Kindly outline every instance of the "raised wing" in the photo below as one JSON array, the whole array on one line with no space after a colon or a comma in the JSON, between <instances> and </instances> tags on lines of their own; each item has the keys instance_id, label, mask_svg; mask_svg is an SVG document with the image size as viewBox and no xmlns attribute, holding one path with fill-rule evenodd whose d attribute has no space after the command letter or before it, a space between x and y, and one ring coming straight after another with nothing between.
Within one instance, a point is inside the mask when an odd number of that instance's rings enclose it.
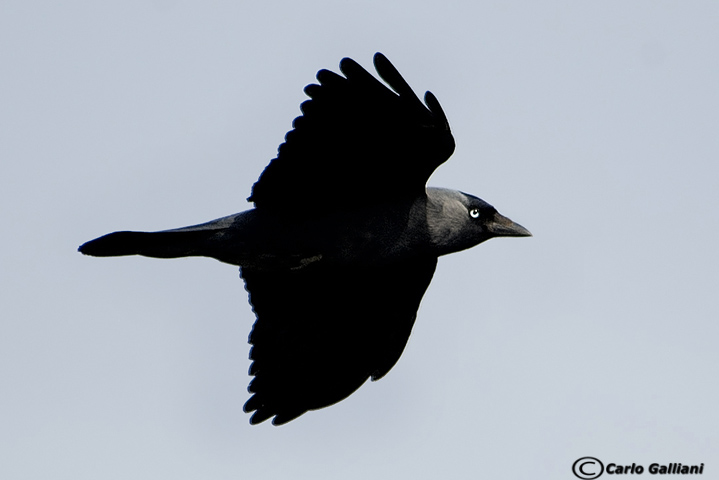
<instances>
[{"instance_id":1,"label":"raised wing","mask_svg":"<svg viewBox=\"0 0 719 480\"><path fill-rule=\"evenodd\" d=\"M369 378L376 380L385 375L398 360L409 338L419 304L435 270L436 257L406 262L400 262L379 268L329 268L318 263L297 270L266 272L241 269L257 320L249 337L251 365L250 372L255 377L247 388L253 395L245 404L245 411L254 413L249 422L256 424L272 417L275 425L283 424L308 411L328 406L349 396Z\"/></svg>"},{"instance_id":2,"label":"raised wing","mask_svg":"<svg viewBox=\"0 0 719 480\"><path fill-rule=\"evenodd\" d=\"M455 144L445 115L435 97L427 91L424 105L391 63L378 52L374 58L375 69L393 91L376 79L353 60L346 58L339 63L344 77L327 70L318 71L318 84L307 85L305 92L311 99L301 104L303 115L296 118L276 158L269 164L253 187L250 199L261 209L285 209L298 201L309 202L318 208L335 209L388 201L423 194L425 185L432 172L452 154Z\"/></svg>"}]
</instances>

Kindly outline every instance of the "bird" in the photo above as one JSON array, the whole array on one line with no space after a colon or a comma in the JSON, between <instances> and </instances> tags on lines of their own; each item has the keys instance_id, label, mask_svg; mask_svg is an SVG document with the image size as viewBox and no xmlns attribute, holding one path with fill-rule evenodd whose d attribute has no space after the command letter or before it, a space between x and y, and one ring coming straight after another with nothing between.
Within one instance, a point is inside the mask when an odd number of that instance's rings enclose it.
<instances>
[{"instance_id":1,"label":"bird","mask_svg":"<svg viewBox=\"0 0 719 480\"><path fill-rule=\"evenodd\" d=\"M389 60L379 52L372 58L379 80L350 58L340 60L340 74L322 68L317 74L317 83L305 86L306 99L285 140L252 188L248 201L255 205L248 210L198 225L155 232L117 231L80 245L79 252L96 257L135 255L159 258L201 256L238 266L256 318L250 334L249 398L243 407L253 425L271 419L273 425L283 425L307 412L330 406L348 397L368 380L380 380L397 363L409 339L423 295L428 288L440 256L464 250L495 237L524 237L532 234L478 197L457 190L426 186L430 175L453 154L456 145L444 112L434 94L426 92L423 103Z\"/></svg>"}]
</instances>

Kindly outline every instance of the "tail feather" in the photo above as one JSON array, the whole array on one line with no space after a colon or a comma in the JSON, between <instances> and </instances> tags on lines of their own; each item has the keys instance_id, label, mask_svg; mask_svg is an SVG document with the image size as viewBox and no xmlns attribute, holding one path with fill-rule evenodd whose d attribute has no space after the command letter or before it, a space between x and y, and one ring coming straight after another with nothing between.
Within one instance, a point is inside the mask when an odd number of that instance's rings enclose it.
<instances>
[{"instance_id":1,"label":"tail feather","mask_svg":"<svg viewBox=\"0 0 719 480\"><path fill-rule=\"evenodd\" d=\"M141 232L125 231L111 233L90 241L80 246L78 250L83 254L98 257L136 255L159 258L172 258L202 255L207 255L210 240L216 235L218 231L199 230L189 231Z\"/></svg>"}]
</instances>

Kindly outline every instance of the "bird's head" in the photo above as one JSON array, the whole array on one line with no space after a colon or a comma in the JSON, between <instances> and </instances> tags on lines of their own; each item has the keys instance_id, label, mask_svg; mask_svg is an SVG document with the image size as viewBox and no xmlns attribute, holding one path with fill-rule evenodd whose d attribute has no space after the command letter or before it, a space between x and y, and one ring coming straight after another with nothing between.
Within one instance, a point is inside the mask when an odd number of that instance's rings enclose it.
<instances>
[{"instance_id":1,"label":"bird's head","mask_svg":"<svg viewBox=\"0 0 719 480\"><path fill-rule=\"evenodd\" d=\"M427 192L427 223L431 240L439 255L442 255L470 248L493 237L520 237L531 236L530 232L525 228L502 215L491 205L477 197L455 190L428 187Z\"/></svg>"}]
</instances>

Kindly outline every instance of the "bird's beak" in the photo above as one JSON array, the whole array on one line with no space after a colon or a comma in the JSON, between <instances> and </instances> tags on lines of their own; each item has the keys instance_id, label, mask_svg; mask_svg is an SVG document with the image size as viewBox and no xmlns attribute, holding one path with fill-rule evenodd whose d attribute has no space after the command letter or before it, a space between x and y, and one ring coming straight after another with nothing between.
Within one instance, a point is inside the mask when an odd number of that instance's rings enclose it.
<instances>
[{"instance_id":1,"label":"bird's beak","mask_svg":"<svg viewBox=\"0 0 719 480\"><path fill-rule=\"evenodd\" d=\"M495 213L493 218L486 225L488 229L494 236L515 237L520 237L533 236L527 229L498 213Z\"/></svg>"}]
</instances>

